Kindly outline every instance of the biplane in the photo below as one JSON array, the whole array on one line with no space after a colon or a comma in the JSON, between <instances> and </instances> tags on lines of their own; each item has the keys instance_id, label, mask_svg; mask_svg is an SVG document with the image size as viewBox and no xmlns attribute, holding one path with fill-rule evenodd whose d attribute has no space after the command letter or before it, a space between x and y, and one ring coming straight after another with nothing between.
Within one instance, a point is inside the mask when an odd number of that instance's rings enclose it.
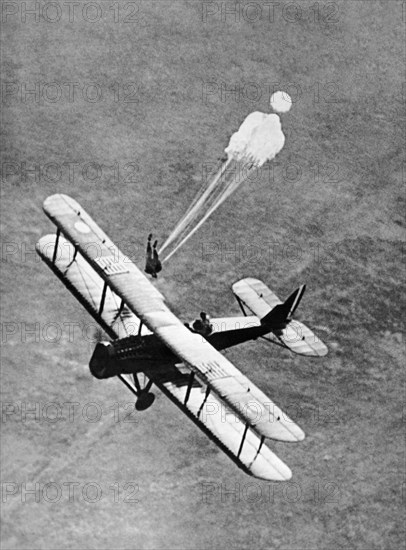
<instances>
[{"instance_id":1,"label":"biplane","mask_svg":"<svg viewBox=\"0 0 406 550\"><path fill-rule=\"evenodd\" d=\"M43 236L35 246L39 255L104 330L110 340L97 342L89 365L92 375L99 379L118 377L136 397L135 409L145 410L155 401L151 389L154 384L174 403L223 451L246 473L265 480L277 481L290 480L292 473L288 466L277 457L265 443L266 439L290 442L302 441L305 433L266 395L231 363L219 351L252 339L265 338L301 355L324 356L328 349L306 326L292 318L305 290L303 285L283 302L259 280L247 277L235 283L232 288L242 310L242 316L211 319L212 331L204 336L180 321L169 309L162 294L125 254L120 251L78 203L67 195L55 194L44 200L43 210L57 228L56 234ZM248 315L245 308L254 314Z\"/></svg>"}]
</instances>

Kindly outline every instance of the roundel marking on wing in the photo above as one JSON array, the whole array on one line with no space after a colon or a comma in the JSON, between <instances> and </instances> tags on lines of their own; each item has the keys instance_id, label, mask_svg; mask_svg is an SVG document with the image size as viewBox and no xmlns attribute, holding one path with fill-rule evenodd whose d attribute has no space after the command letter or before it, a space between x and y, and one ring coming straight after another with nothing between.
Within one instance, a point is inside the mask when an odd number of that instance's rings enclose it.
<instances>
[{"instance_id":1,"label":"roundel marking on wing","mask_svg":"<svg viewBox=\"0 0 406 550\"><path fill-rule=\"evenodd\" d=\"M88 225L84 222L80 220L74 224L75 229L81 233L88 233L91 231Z\"/></svg>"}]
</instances>

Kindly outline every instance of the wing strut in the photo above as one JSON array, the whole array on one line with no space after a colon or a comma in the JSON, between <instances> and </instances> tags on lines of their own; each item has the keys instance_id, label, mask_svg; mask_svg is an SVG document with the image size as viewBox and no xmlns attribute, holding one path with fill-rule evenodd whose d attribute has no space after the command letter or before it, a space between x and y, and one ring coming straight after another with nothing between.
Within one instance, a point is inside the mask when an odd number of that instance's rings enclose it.
<instances>
[{"instance_id":1,"label":"wing strut","mask_svg":"<svg viewBox=\"0 0 406 550\"><path fill-rule=\"evenodd\" d=\"M187 389L184 402L184 405L186 405L189 399L191 390L193 385L195 375L194 371L191 371L189 378Z\"/></svg>"},{"instance_id":2,"label":"wing strut","mask_svg":"<svg viewBox=\"0 0 406 550\"><path fill-rule=\"evenodd\" d=\"M107 288L108 286L107 282L105 282L103 288L100 304L98 314L100 315L102 314L105 302Z\"/></svg>"},{"instance_id":3,"label":"wing strut","mask_svg":"<svg viewBox=\"0 0 406 550\"><path fill-rule=\"evenodd\" d=\"M265 438L264 436L261 436L260 443L255 456L252 461L250 466L252 466L252 465L258 456L262 448Z\"/></svg>"},{"instance_id":4,"label":"wing strut","mask_svg":"<svg viewBox=\"0 0 406 550\"><path fill-rule=\"evenodd\" d=\"M68 270L71 265L75 262L78 251L78 249L75 245L74 250L74 252L71 262L67 265L66 270Z\"/></svg>"},{"instance_id":5,"label":"wing strut","mask_svg":"<svg viewBox=\"0 0 406 550\"><path fill-rule=\"evenodd\" d=\"M243 304L241 300L237 295L236 298L241 310L245 317L246 315L247 317L247 314L243 306Z\"/></svg>"},{"instance_id":6,"label":"wing strut","mask_svg":"<svg viewBox=\"0 0 406 550\"><path fill-rule=\"evenodd\" d=\"M247 433L249 426L249 425L250 424L246 423L242 438L238 452L237 457L238 458L239 458L242 450L243 446Z\"/></svg>"},{"instance_id":7,"label":"wing strut","mask_svg":"<svg viewBox=\"0 0 406 550\"><path fill-rule=\"evenodd\" d=\"M205 396L203 401L199 409L197 414L197 418L199 418L203 408L210 394L211 389L209 385L208 385L206 389Z\"/></svg>"},{"instance_id":8,"label":"wing strut","mask_svg":"<svg viewBox=\"0 0 406 550\"><path fill-rule=\"evenodd\" d=\"M56 234L56 237L54 249L52 260L53 265L54 264L57 256L58 247L59 243L60 233L61 235L61 231L58 227Z\"/></svg>"},{"instance_id":9,"label":"wing strut","mask_svg":"<svg viewBox=\"0 0 406 550\"><path fill-rule=\"evenodd\" d=\"M143 326L143 322L144 321L140 320L140 323L138 331L138 336L141 336L141 331Z\"/></svg>"},{"instance_id":10,"label":"wing strut","mask_svg":"<svg viewBox=\"0 0 406 550\"><path fill-rule=\"evenodd\" d=\"M113 321L114 322L120 317L122 312L123 312L125 304L125 301L122 299L121 298L121 302Z\"/></svg>"}]
</instances>

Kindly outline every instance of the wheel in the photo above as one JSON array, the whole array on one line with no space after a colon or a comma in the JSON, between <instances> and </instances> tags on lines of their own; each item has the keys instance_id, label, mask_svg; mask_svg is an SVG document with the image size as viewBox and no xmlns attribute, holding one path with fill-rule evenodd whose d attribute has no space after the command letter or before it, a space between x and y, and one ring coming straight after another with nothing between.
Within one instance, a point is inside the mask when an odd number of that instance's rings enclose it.
<instances>
[{"instance_id":1,"label":"wheel","mask_svg":"<svg viewBox=\"0 0 406 550\"><path fill-rule=\"evenodd\" d=\"M153 393L149 392L142 392L139 396L135 404L135 407L137 411L142 411L148 409L153 403L155 399L155 395Z\"/></svg>"}]
</instances>

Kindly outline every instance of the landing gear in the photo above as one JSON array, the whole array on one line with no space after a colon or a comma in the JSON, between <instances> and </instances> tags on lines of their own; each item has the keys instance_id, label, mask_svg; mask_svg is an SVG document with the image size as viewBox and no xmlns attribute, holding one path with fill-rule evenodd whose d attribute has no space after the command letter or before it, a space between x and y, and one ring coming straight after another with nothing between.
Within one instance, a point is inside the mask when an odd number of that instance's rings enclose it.
<instances>
[{"instance_id":1,"label":"landing gear","mask_svg":"<svg viewBox=\"0 0 406 550\"><path fill-rule=\"evenodd\" d=\"M150 390L153 384L144 374L144 386L142 387L138 378L137 374L133 374L134 386L122 375L118 375L121 380L127 387L136 397L135 408L138 411L143 411L147 409L152 405L155 400L155 396ZM145 380L149 380L146 382L145 384Z\"/></svg>"},{"instance_id":2,"label":"landing gear","mask_svg":"<svg viewBox=\"0 0 406 550\"><path fill-rule=\"evenodd\" d=\"M155 400L155 395L151 392L146 391L142 391L138 396L138 398L135 404L135 409L138 411L143 411L147 409L152 405Z\"/></svg>"},{"instance_id":3,"label":"landing gear","mask_svg":"<svg viewBox=\"0 0 406 550\"><path fill-rule=\"evenodd\" d=\"M138 411L143 411L147 409L152 405L155 400L155 396L150 390L153 383L150 379L143 388L141 385L136 374L134 374L133 377L135 386L137 390L137 400L135 404L135 409Z\"/></svg>"}]
</instances>

